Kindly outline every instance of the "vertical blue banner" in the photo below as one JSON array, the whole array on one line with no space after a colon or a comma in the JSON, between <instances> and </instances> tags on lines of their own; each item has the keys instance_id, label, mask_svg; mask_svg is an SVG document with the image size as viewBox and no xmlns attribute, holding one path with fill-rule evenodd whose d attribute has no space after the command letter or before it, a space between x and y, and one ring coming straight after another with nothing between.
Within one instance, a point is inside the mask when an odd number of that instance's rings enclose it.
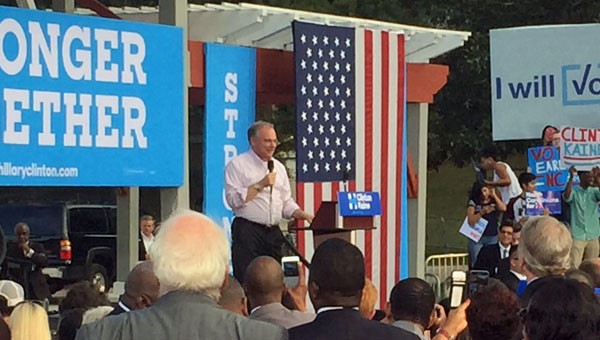
<instances>
[{"instance_id":1,"label":"vertical blue banner","mask_svg":"<svg viewBox=\"0 0 600 340\"><path fill-rule=\"evenodd\" d=\"M205 73L206 81L203 152L204 156L204 189L203 212L222 226L230 239L230 229L233 213L225 201L224 186L224 170L227 163L239 153L245 152L248 148L247 129L255 119L255 83L256 54L253 48L206 43L204 48L205 56Z\"/></svg>"}]
</instances>

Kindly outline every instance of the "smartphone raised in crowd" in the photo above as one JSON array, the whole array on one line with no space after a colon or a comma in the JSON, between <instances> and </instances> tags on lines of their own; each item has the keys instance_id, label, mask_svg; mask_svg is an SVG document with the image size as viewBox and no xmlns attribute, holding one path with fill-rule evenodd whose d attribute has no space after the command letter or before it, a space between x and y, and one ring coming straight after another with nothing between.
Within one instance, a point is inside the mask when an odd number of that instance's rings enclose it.
<instances>
[{"instance_id":1,"label":"smartphone raised in crowd","mask_svg":"<svg viewBox=\"0 0 600 340\"><path fill-rule=\"evenodd\" d=\"M450 302L450 308L457 308L462 302L464 298L465 294L466 285L467 277L466 272L462 271L453 271L451 277Z\"/></svg>"},{"instance_id":2,"label":"smartphone raised in crowd","mask_svg":"<svg viewBox=\"0 0 600 340\"><path fill-rule=\"evenodd\" d=\"M453 271L451 278L450 303L450 308L456 308L469 296L480 287L487 285L490 277L489 272L485 270L471 270L467 272L461 271Z\"/></svg>"},{"instance_id":3,"label":"smartphone raised in crowd","mask_svg":"<svg viewBox=\"0 0 600 340\"><path fill-rule=\"evenodd\" d=\"M281 259L284 276L284 282L288 287L292 287L297 285L299 276L299 269L298 264L300 260L298 256L286 256Z\"/></svg>"},{"instance_id":4,"label":"smartphone raised in crowd","mask_svg":"<svg viewBox=\"0 0 600 340\"><path fill-rule=\"evenodd\" d=\"M467 275L467 288L468 286L467 296L471 296L471 294L482 286L487 286L489 279L490 275L487 270L470 270Z\"/></svg>"}]
</instances>

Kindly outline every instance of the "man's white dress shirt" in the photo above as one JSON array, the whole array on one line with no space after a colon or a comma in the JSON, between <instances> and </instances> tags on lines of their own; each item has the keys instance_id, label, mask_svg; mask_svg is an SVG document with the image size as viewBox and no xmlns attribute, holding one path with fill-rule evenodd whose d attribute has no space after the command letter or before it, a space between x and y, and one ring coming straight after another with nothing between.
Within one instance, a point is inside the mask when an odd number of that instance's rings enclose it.
<instances>
[{"instance_id":1,"label":"man's white dress shirt","mask_svg":"<svg viewBox=\"0 0 600 340\"><path fill-rule=\"evenodd\" d=\"M276 180L272 191L271 210L271 221L269 221L269 215L270 187L263 188L254 198L247 202L245 202L248 191L248 187L257 183L268 174L267 162L260 159L252 149L249 150L235 157L228 163L225 169L225 196L227 204L231 207L236 217L241 217L256 223L267 225L271 225L278 224L281 218L291 219L293 212L300 208L294 201L291 195L290 186L285 166L280 162L273 158L274 164L274 171L276 174Z\"/></svg>"}]
</instances>

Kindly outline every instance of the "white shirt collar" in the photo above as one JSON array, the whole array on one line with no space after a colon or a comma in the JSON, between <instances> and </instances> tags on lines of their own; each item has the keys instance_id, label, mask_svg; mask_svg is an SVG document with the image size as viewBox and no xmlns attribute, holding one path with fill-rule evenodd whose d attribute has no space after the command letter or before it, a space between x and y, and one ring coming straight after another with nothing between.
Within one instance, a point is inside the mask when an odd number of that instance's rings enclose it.
<instances>
[{"instance_id":1,"label":"white shirt collar","mask_svg":"<svg viewBox=\"0 0 600 340\"><path fill-rule=\"evenodd\" d=\"M520 281L526 281L526 276L523 274L517 272L512 269L510 269L510 272L514 274Z\"/></svg>"},{"instance_id":2,"label":"white shirt collar","mask_svg":"<svg viewBox=\"0 0 600 340\"><path fill-rule=\"evenodd\" d=\"M150 237L146 236L142 231L141 233L142 239L145 241L152 241L154 240L154 236L152 233Z\"/></svg>"},{"instance_id":3,"label":"white shirt collar","mask_svg":"<svg viewBox=\"0 0 600 340\"><path fill-rule=\"evenodd\" d=\"M317 314L321 314L319 313L335 310L340 310L345 308L346 307L338 306L324 306L326 307L322 307L317 310ZM358 307L353 307L354 310L358 310Z\"/></svg>"},{"instance_id":4,"label":"white shirt collar","mask_svg":"<svg viewBox=\"0 0 600 340\"><path fill-rule=\"evenodd\" d=\"M250 314L252 314L262 307L263 306L256 306L258 307L254 307L250 312Z\"/></svg>"},{"instance_id":5,"label":"white shirt collar","mask_svg":"<svg viewBox=\"0 0 600 340\"><path fill-rule=\"evenodd\" d=\"M506 254L508 257L511 246L509 243L508 247L504 247L499 241L498 244L499 245L501 258L503 258L504 253L506 250Z\"/></svg>"},{"instance_id":6,"label":"white shirt collar","mask_svg":"<svg viewBox=\"0 0 600 340\"><path fill-rule=\"evenodd\" d=\"M262 164L267 164L267 161L263 161L256 153L251 147L249 150L249 151L252 156L256 161L261 163Z\"/></svg>"},{"instance_id":7,"label":"white shirt collar","mask_svg":"<svg viewBox=\"0 0 600 340\"><path fill-rule=\"evenodd\" d=\"M119 300L118 305L126 312L130 312L131 310L130 308L126 306L123 302Z\"/></svg>"}]
</instances>

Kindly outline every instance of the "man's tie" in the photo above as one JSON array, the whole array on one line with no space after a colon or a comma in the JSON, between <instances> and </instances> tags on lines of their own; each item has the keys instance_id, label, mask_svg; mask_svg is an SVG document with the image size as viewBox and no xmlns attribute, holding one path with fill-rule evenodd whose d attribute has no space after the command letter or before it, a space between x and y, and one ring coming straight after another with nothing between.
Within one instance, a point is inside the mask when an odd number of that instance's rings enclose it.
<instances>
[{"instance_id":1,"label":"man's tie","mask_svg":"<svg viewBox=\"0 0 600 340\"><path fill-rule=\"evenodd\" d=\"M504 249L503 252L503 253L502 259L506 259L504 258L508 257L508 250Z\"/></svg>"}]
</instances>

